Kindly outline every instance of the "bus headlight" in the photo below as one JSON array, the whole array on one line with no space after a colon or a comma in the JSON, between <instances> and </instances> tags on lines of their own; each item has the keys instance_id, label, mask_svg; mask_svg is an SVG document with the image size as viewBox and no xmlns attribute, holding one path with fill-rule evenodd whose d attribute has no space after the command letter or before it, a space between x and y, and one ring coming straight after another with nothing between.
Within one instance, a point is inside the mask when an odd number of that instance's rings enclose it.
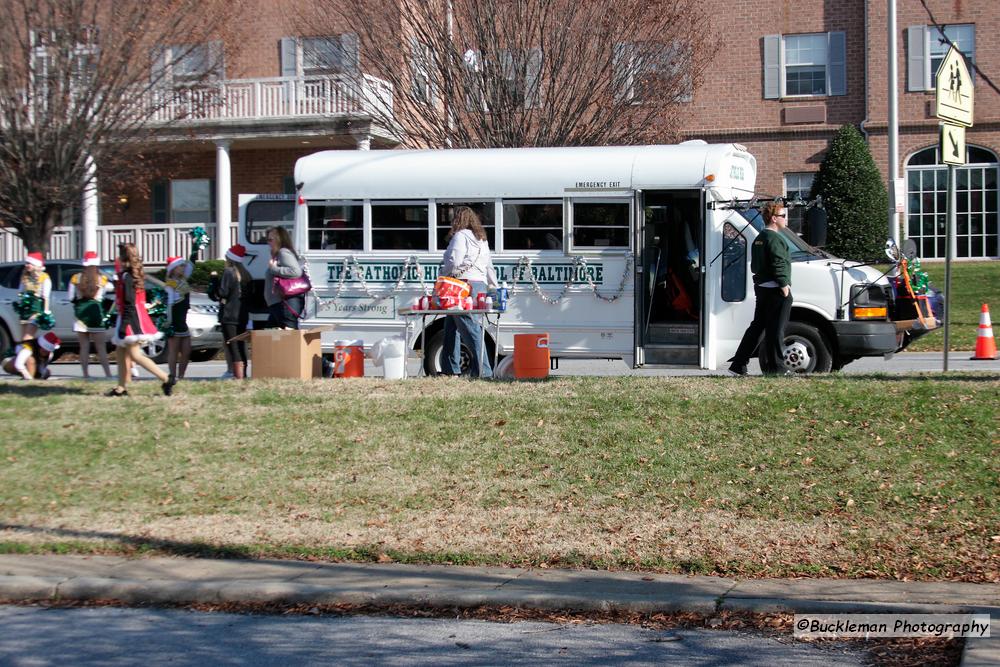
<instances>
[{"instance_id":1,"label":"bus headlight","mask_svg":"<svg viewBox=\"0 0 1000 667\"><path fill-rule=\"evenodd\" d=\"M879 285L869 284L859 284L851 287L851 305L850 312L852 320L888 320L888 303L885 291Z\"/></svg>"}]
</instances>

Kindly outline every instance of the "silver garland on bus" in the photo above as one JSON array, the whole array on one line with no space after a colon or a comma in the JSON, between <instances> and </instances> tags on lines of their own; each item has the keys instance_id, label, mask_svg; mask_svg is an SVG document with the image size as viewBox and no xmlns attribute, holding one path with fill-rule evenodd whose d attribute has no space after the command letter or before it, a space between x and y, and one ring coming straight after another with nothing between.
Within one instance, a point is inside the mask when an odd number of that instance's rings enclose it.
<instances>
[{"instance_id":1,"label":"silver garland on bus","mask_svg":"<svg viewBox=\"0 0 1000 667\"><path fill-rule=\"evenodd\" d=\"M547 297L532 271L533 263L527 256L521 256L515 268L511 291L511 296L515 295L518 282L517 277L526 272L534 292L543 302L549 305L556 305L563 301L574 282L574 276L578 271L573 271L557 297ZM572 256L572 264L585 278L595 297L604 302L613 303L619 299L624 293L632 267L634 256L631 252L625 254L625 264L619 285L615 293L610 296L602 295L590 275L586 259L582 256ZM521 272L523 266L527 271Z\"/></svg>"},{"instance_id":2,"label":"silver garland on bus","mask_svg":"<svg viewBox=\"0 0 1000 667\"><path fill-rule=\"evenodd\" d=\"M615 293L609 296L601 294L589 273L589 267L585 258L581 256L572 256L572 264L575 270L571 273L558 296L549 297L534 276L532 260L525 256L520 257L514 269L514 276L512 280L511 296L516 294L518 283L517 277L523 273L527 273L533 292L547 305L557 305L565 299L574 282L574 276L581 273L597 299L609 303L615 303L624 293L633 266L634 256L628 252L625 256L625 264L619 285ZM431 291L424 279L423 267L415 255L410 255L403 263L398 280L392 287L380 294L374 293L366 282L363 269L355 256L346 257L342 261L339 281L332 296L328 298L321 298L313 292L316 302L316 312L332 307L342 294L349 273L356 279L363 293L376 304L398 293L402 288L410 268L416 268L422 294L429 295Z\"/></svg>"}]
</instances>

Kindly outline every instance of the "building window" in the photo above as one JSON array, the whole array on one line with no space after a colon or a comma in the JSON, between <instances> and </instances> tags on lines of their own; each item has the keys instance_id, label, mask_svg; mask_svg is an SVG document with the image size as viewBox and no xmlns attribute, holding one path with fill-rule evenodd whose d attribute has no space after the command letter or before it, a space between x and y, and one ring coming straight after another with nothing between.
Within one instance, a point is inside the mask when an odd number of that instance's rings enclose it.
<instances>
[{"instance_id":1,"label":"building window","mask_svg":"<svg viewBox=\"0 0 1000 667\"><path fill-rule=\"evenodd\" d=\"M414 98L419 101L428 104L433 104L435 96L431 78L432 66L434 61L432 48L413 37L411 37L411 91Z\"/></svg>"},{"instance_id":2,"label":"building window","mask_svg":"<svg viewBox=\"0 0 1000 667\"><path fill-rule=\"evenodd\" d=\"M521 201L505 201L503 205L503 250L563 250L563 220L561 200Z\"/></svg>"},{"instance_id":3,"label":"building window","mask_svg":"<svg viewBox=\"0 0 1000 667\"><path fill-rule=\"evenodd\" d=\"M811 172L800 172L796 173L786 173L784 179L785 183L784 194L786 201L808 201L810 194L815 174ZM789 229L800 235L804 232L803 225L805 207L792 207L788 209L788 218L787 222Z\"/></svg>"},{"instance_id":4,"label":"building window","mask_svg":"<svg viewBox=\"0 0 1000 667\"><path fill-rule=\"evenodd\" d=\"M495 206L493 201L488 202L450 202L437 204L437 249L442 250L447 248L449 241L448 237L453 220L455 211L458 207L465 206L469 207L478 215L487 235L487 239L491 248L496 248L495 240Z\"/></svg>"},{"instance_id":5,"label":"building window","mask_svg":"<svg viewBox=\"0 0 1000 667\"><path fill-rule=\"evenodd\" d=\"M358 38L352 32L339 35L308 37L289 37L281 39L281 74L285 77L293 77L314 76L358 72L359 66Z\"/></svg>"},{"instance_id":6,"label":"building window","mask_svg":"<svg viewBox=\"0 0 1000 667\"><path fill-rule=\"evenodd\" d=\"M428 232L429 228L428 207L427 202L373 202L371 208L372 246L373 250L429 250Z\"/></svg>"},{"instance_id":7,"label":"building window","mask_svg":"<svg viewBox=\"0 0 1000 667\"><path fill-rule=\"evenodd\" d=\"M363 250L363 204L359 202L323 202L325 203L308 206L308 247L312 250Z\"/></svg>"},{"instance_id":8,"label":"building window","mask_svg":"<svg viewBox=\"0 0 1000 667\"><path fill-rule=\"evenodd\" d=\"M471 110L475 110L481 105L488 112L488 100L497 99L498 105L506 109L521 107L530 108L537 106L540 98L540 80L542 64L542 53L539 48L522 50L512 49L500 49L492 59L478 51L469 49L463 56L466 69L467 106Z\"/></svg>"},{"instance_id":9,"label":"building window","mask_svg":"<svg viewBox=\"0 0 1000 667\"><path fill-rule=\"evenodd\" d=\"M955 24L938 27L922 25L910 26L907 30L907 91L933 91L935 87L935 75L950 47L949 42L953 43L965 57L974 83L975 41L975 24Z\"/></svg>"},{"instance_id":10,"label":"building window","mask_svg":"<svg viewBox=\"0 0 1000 667\"><path fill-rule=\"evenodd\" d=\"M210 80L224 78L224 68L223 45L220 40L201 44L173 45L157 49L154 58L152 78L154 83L164 83L168 85L178 85L203 83Z\"/></svg>"},{"instance_id":11,"label":"building window","mask_svg":"<svg viewBox=\"0 0 1000 667\"><path fill-rule=\"evenodd\" d=\"M617 202L586 202L578 201L573 203L572 242L574 248L627 248L629 244L629 204Z\"/></svg>"},{"instance_id":12,"label":"building window","mask_svg":"<svg viewBox=\"0 0 1000 667\"><path fill-rule=\"evenodd\" d=\"M769 35L764 37L764 98L777 99L786 97L846 95L846 36L844 32L791 35Z\"/></svg>"},{"instance_id":13,"label":"building window","mask_svg":"<svg viewBox=\"0 0 1000 667\"><path fill-rule=\"evenodd\" d=\"M956 233L957 239L956 256L960 258L994 258L998 256L998 166L996 156L985 149L969 146L967 150L967 164L956 168ZM947 167L939 162L938 147L930 147L912 156L907 164L907 236L916 242L921 257L927 259L946 257L947 215Z\"/></svg>"},{"instance_id":14,"label":"building window","mask_svg":"<svg viewBox=\"0 0 1000 667\"><path fill-rule=\"evenodd\" d=\"M636 104L666 98L672 102L690 102L693 97L693 84L689 68L692 54L679 44L674 45L650 42L624 43L616 46L614 55L615 91L618 97Z\"/></svg>"},{"instance_id":15,"label":"building window","mask_svg":"<svg viewBox=\"0 0 1000 667\"><path fill-rule=\"evenodd\" d=\"M211 181L207 179L192 179L190 180L171 180L170 185L170 222L175 223L188 223L209 224L213 222L213 197Z\"/></svg>"}]
</instances>

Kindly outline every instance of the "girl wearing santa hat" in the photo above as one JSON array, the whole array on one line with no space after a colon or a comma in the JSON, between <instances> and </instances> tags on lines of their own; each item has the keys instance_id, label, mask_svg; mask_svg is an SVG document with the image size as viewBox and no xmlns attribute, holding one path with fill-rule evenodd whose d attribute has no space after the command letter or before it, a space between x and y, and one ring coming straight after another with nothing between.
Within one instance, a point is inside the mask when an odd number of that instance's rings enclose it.
<instances>
[{"instance_id":1,"label":"girl wearing santa hat","mask_svg":"<svg viewBox=\"0 0 1000 667\"><path fill-rule=\"evenodd\" d=\"M50 376L48 365L54 353L61 346L61 341L54 332L49 331L39 339L26 339L21 341L16 345L13 356L3 360L2 365L3 370L13 375L19 375L26 380L37 379L47 380Z\"/></svg>"},{"instance_id":2,"label":"girl wearing santa hat","mask_svg":"<svg viewBox=\"0 0 1000 667\"><path fill-rule=\"evenodd\" d=\"M22 338L34 338L39 327L38 320L44 314L48 314L51 318L50 299L52 284L50 277L44 270L44 258L42 252L31 252L26 255L25 266L21 277L18 301L24 304L23 309L19 313L21 318Z\"/></svg>"},{"instance_id":3,"label":"girl wearing santa hat","mask_svg":"<svg viewBox=\"0 0 1000 667\"><path fill-rule=\"evenodd\" d=\"M226 253L226 267L220 280L213 279L210 285L209 296L220 303L219 318L225 344L225 353L234 379L244 379L247 360L246 346L244 341L231 340L246 331L249 318L249 302L251 294L252 278L244 266L246 250L242 244L235 244Z\"/></svg>"},{"instance_id":4,"label":"girl wearing santa hat","mask_svg":"<svg viewBox=\"0 0 1000 667\"><path fill-rule=\"evenodd\" d=\"M197 247L188 260L182 257L168 257L165 282L167 297L167 325L165 333L167 337L168 349L168 362L169 376L172 383L185 376L191 353L191 336L186 319L190 304L191 285L188 281L194 269L194 261L198 252Z\"/></svg>"},{"instance_id":5,"label":"girl wearing santa hat","mask_svg":"<svg viewBox=\"0 0 1000 667\"><path fill-rule=\"evenodd\" d=\"M77 335L80 347L79 359L83 377L89 378L90 345L93 344L100 363L104 370L106 377L112 377L105 344L106 329L105 312L103 308L104 295L110 284L109 278L98 269L99 260L96 251L86 251L83 260L83 271L72 276L68 289L68 299L73 305L75 319L73 328Z\"/></svg>"},{"instance_id":6,"label":"girl wearing santa hat","mask_svg":"<svg viewBox=\"0 0 1000 667\"><path fill-rule=\"evenodd\" d=\"M124 396L128 393L126 388L130 378L129 368L126 362L130 360L144 368L160 380L163 393L168 396L172 394L173 386L165 372L143 353L142 346L163 336L153 323L146 309L145 286L145 276L141 260L134 244L126 243L119 246L119 261L120 271L115 287L118 318L112 342L117 346L116 355L118 367L118 385L105 395L112 396Z\"/></svg>"}]
</instances>

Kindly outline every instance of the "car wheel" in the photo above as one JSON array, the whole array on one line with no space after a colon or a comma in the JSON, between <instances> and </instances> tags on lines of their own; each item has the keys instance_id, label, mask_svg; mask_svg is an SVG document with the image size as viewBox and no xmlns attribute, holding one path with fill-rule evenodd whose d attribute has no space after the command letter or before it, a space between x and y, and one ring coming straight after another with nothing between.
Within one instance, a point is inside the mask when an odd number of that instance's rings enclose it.
<instances>
[{"instance_id":1,"label":"car wheel","mask_svg":"<svg viewBox=\"0 0 1000 667\"><path fill-rule=\"evenodd\" d=\"M191 353L191 360L195 362L203 362L213 360L220 350L216 348L206 348L204 349L193 350Z\"/></svg>"},{"instance_id":2,"label":"car wheel","mask_svg":"<svg viewBox=\"0 0 1000 667\"><path fill-rule=\"evenodd\" d=\"M424 373L429 376L440 375L442 367L441 360L444 343L444 329L440 329L428 339L424 353ZM470 362L472 357L471 350L462 342L460 346L461 362L461 375L469 374ZM485 338L485 354L492 364L494 349L494 342L488 334Z\"/></svg>"},{"instance_id":3,"label":"car wheel","mask_svg":"<svg viewBox=\"0 0 1000 667\"><path fill-rule=\"evenodd\" d=\"M166 337L162 337L147 344L144 348L145 354L157 364L167 363L167 341Z\"/></svg>"},{"instance_id":4,"label":"car wheel","mask_svg":"<svg viewBox=\"0 0 1000 667\"><path fill-rule=\"evenodd\" d=\"M8 351L12 349L13 345L13 339L5 326L0 322L0 357L7 354Z\"/></svg>"},{"instance_id":5,"label":"car wheel","mask_svg":"<svg viewBox=\"0 0 1000 667\"><path fill-rule=\"evenodd\" d=\"M791 322L786 326L785 335L784 366L786 370L790 370L797 373L826 373L831 371L833 363L830 347L822 333L816 327L800 322Z\"/></svg>"}]
</instances>

